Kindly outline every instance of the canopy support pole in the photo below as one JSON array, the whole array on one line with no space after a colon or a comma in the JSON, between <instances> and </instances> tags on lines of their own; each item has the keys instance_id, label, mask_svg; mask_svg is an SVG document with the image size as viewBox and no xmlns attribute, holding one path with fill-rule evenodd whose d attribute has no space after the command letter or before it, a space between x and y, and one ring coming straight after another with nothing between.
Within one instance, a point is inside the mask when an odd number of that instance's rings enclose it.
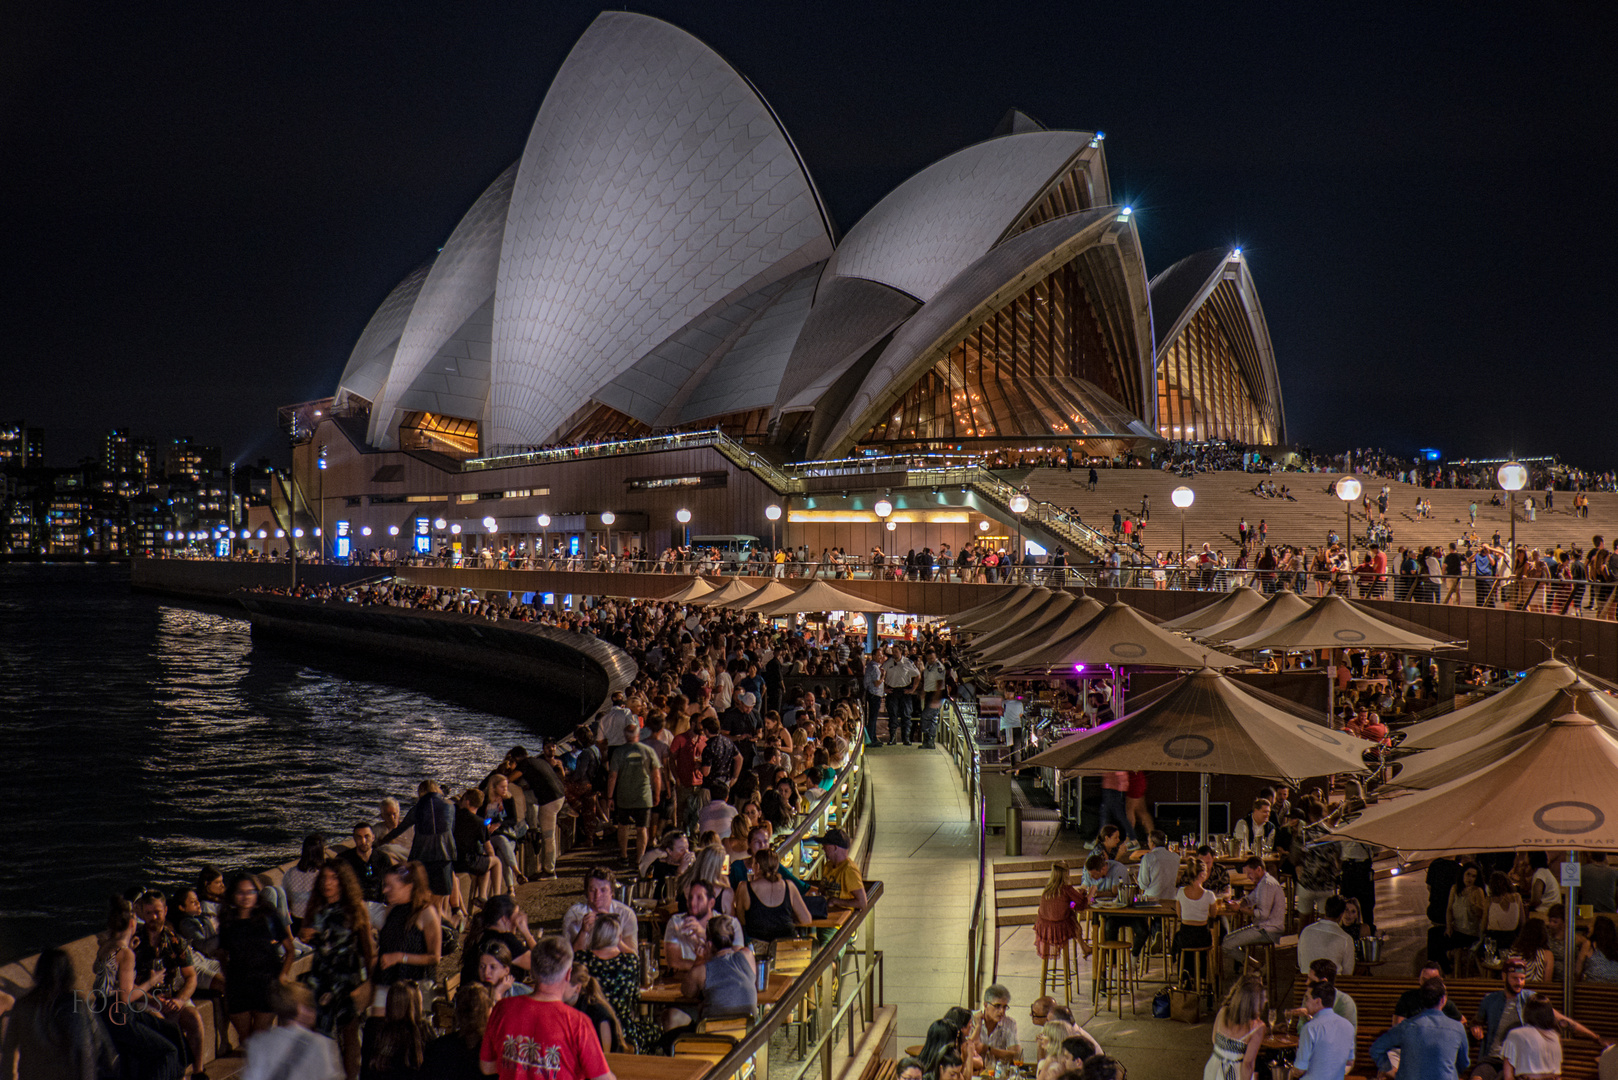
<instances>
[{"instance_id":1,"label":"canopy support pole","mask_svg":"<svg viewBox=\"0 0 1618 1080\"><path fill-rule=\"evenodd\" d=\"M1564 958L1577 956L1576 928L1577 894L1579 885L1568 885L1563 887L1566 912L1566 923L1564 933ZM1573 1008L1573 966L1571 962L1564 962L1561 966L1563 990L1562 1013L1571 1017ZM1577 865L1578 850L1569 850L1568 861Z\"/></svg>"},{"instance_id":2,"label":"canopy support pole","mask_svg":"<svg viewBox=\"0 0 1618 1080\"><path fill-rule=\"evenodd\" d=\"M1209 813L1210 775L1202 772L1199 776L1199 821L1200 843L1204 845L1209 844Z\"/></svg>"}]
</instances>

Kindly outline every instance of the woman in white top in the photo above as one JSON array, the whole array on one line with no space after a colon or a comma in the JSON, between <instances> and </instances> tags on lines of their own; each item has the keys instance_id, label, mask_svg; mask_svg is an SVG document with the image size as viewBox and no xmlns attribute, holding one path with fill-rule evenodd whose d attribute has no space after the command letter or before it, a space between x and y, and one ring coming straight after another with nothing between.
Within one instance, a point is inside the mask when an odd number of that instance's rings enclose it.
<instances>
[{"instance_id":1,"label":"woman in white top","mask_svg":"<svg viewBox=\"0 0 1618 1080\"><path fill-rule=\"evenodd\" d=\"M1549 999L1539 994L1533 994L1522 1008L1522 1025L1509 1031L1501 1047L1501 1055L1504 1065L1503 1080L1557 1080L1561 1076L1562 1050L1554 1009Z\"/></svg>"},{"instance_id":2,"label":"woman in white top","mask_svg":"<svg viewBox=\"0 0 1618 1080\"><path fill-rule=\"evenodd\" d=\"M1210 913L1218 898L1213 892L1205 887L1209 871L1207 866L1200 858L1193 862L1193 877L1176 892L1175 898L1180 924L1171 943L1178 964L1182 949L1199 948L1212 946L1212 936L1209 924ZM1211 966L1208 975L1212 974Z\"/></svg>"},{"instance_id":3,"label":"woman in white top","mask_svg":"<svg viewBox=\"0 0 1618 1080\"><path fill-rule=\"evenodd\" d=\"M1485 933L1500 949L1508 948L1515 939L1522 922L1522 906L1517 893L1504 873L1496 871L1490 875L1488 891L1489 895L1484 926Z\"/></svg>"},{"instance_id":4,"label":"woman in white top","mask_svg":"<svg viewBox=\"0 0 1618 1080\"><path fill-rule=\"evenodd\" d=\"M1268 1028L1263 1018L1266 1008L1267 996L1262 977L1249 975L1240 979L1230 992L1216 1017L1213 1026L1213 1051L1205 1066L1202 1080L1254 1080L1257 1056Z\"/></svg>"},{"instance_id":5,"label":"woman in white top","mask_svg":"<svg viewBox=\"0 0 1618 1080\"><path fill-rule=\"evenodd\" d=\"M321 833L311 833L304 839L299 862L283 874L282 886L286 894L289 912L299 928L305 917L316 879L326 859L326 846Z\"/></svg>"},{"instance_id":6,"label":"woman in white top","mask_svg":"<svg viewBox=\"0 0 1618 1080\"><path fill-rule=\"evenodd\" d=\"M1558 867L1561 860L1558 856L1556 863L1550 866L1536 869L1531 876L1530 883L1531 894L1530 911L1542 915L1560 904L1562 897Z\"/></svg>"}]
</instances>

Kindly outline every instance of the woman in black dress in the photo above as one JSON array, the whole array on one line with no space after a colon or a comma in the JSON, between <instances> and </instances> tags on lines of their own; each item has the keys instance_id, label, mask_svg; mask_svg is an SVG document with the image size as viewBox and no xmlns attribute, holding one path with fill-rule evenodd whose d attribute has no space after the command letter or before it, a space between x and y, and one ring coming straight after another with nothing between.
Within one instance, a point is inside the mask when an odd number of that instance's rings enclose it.
<instances>
[{"instance_id":1,"label":"woman in black dress","mask_svg":"<svg viewBox=\"0 0 1618 1080\"><path fill-rule=\"evenodd\" d=\"M389 906L384 923L378 930L377 962L371 979L375 992L372 1003L372 1014L381 1017L386 1009L388 989L395 983L409 980L417 984L430 1012L433 995L432 983L442 954L442 926L423 863L413 861L390 868L384 875L381 889Z\"/></svg>"},{"instance_id":2,"label":"woman in black dress","mask_svg":"<svg viewBox=\"0 0 1618 1080\"><path fill-rule=\"evenodd\" d=\"M295 956L293 939L289 927L274 908L260 903L260 890L254 875L238 871L227 878L224 904L221 909L219 939L226 985L226 1009L242 1046L252 1034L272 1028L276 1018L269 1000L270 988L288 975Z\"/></svg>"},{"instance_id":3,"label":"woman in black dress","mask_svg":"<svg viewBox=\"0 0 1618 1080\"><path fill-rule=\"evenodd\" d=\"M360 1061L360 1019L370 1001L366 988L368 973L376 966L372 926L357 877L347 864L337 859L327 859L317 873L300 936L313 946L310 969L302 978L315 995L316 1030L336 1040L341 1048L346 1072L352 1077L358 1076Z\"/></svg>"}]
</instances>

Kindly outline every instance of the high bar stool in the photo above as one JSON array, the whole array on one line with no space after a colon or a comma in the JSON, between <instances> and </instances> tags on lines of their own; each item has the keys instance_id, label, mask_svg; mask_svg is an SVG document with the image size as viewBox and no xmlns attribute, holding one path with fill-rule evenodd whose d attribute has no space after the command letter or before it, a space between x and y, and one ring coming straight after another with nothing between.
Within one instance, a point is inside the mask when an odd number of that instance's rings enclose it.
<instances>
[{"instance_id":1,"label":"high bar stool","mask_svg":"<svg viewBox=\"0 0 1618 1080\"><path fill-rule=\"evenodd\" d=\"M1046 996L1050 987L1060 984L1064 990L1064 1004L1072 1005L1074 982L1074 963L1073 952L1076 941L1071 938L1060 946L1060 955L1050 955L1042 958L1040 996ZM1060 978L1057 971L1058 963L1061 968Z\"/></svg>"},{"instance_id":2,"label":"high bar stool","mask_svg":"<svg viewBox=\"0 0 1618 1080\"><path fill-rule=\"evenodd\" d=\"M1122 1017L1123 997L1128 997L1132 1015L1138 1015L1136 996L1139 986L1137 969L1132 956L1133 930L1126 927L1122 932L1125 940L1097 942L1093 947L1092 968L1092 1003L1099 1011L1104 1000L1106 1008L1111 1009L1114 995L1118 996L1117 1014Z\"/></svg>"},{"instance_id":3,"label":"high bar stool","mask_svg":"<svg viewBox=\"0 0 1618 1080\"><path fill-rule=\"evenodd\" d=\"M1183 948L1179 958L1177 974L1178 985L1184 986L1188 960L1189 958L1192 977L1192 988L1199 999L1205 994L1204 984L1204 972L1207 977L1207 992L1213 994L1217 999L1219 991L1220 973L1215 954L1215 945Z\"/></svg>"}]
</instances>

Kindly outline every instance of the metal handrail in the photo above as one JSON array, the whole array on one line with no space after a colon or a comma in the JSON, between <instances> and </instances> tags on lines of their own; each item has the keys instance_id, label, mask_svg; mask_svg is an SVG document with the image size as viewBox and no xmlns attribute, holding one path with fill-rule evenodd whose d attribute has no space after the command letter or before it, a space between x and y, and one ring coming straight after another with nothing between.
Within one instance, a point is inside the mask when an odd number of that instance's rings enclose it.
<instances>
[{"instance_id":1,"label":"metal handrail","mask_svg":"<svg viewBox=\"0 0 1618 1080\"><path fill-rule=\"evenodd\" d=\"M846 828L848 818L863 789L865 777L863 762L865 748L863 726L850 741L850 758L838 775L834 783L791 831L772 843L772 849L785 865L791 866L791 857L797 845L812 835L823 835L833 822ZM817 866L822 854L817 852L815 859L804 866L795 868L804 877Z\"/></svg>"},{"instance_id":2,"label":"metal handrail","mask_svg":"<svg viewBox=\"0 0 1618 1080\"><path fill-rule=\"evenodd\" d=\"M968 1001L978 1001L984 987L983 972L987 938L985 920L987 876L987 841L981 783L982 763L975 730L969 727L953 700L946 700L941 707L940 741L957 765L970 808L976 819L978 878L972 913L968 925Z\"/></svg>"},{"instance_id":3,"label":"metal handrail","mask_svg":"<svg viewBox=\"0 0 1618 1080\"><path fill-rule=\"evenodd\" d=\"M817 951L803 972L795 978L790 988L757 1025L753 1026L729 1053L713 1066L707 1076L708 1080L723 1080L744 1074L754 1060L768 1045L775 1032L791 1018L816 985L838 962L858 931L865 927L884 891L882 881L866 882L867 903L864 908L854 910L848 919ZM874 962L877 954L873 948L868 951Z\"/></svg>"}]
</instances>

